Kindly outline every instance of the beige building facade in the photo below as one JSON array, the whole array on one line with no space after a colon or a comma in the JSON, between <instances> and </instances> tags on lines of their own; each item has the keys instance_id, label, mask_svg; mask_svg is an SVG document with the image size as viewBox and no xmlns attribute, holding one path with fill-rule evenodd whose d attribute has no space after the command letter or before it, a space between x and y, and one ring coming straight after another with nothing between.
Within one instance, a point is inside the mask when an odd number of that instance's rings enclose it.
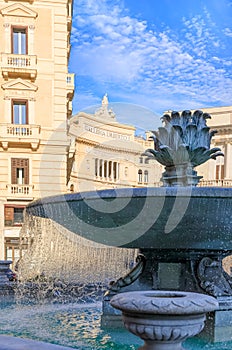
<instances>
[{"instance_id":1,"label":"beige building facade","mask_svg":"<svg viewBox=\"0 0 232 350\"><path fill-rule=\"evenodd\" d=\"M73 191L81 191L98 190L110 188L135 187L154 186L159 178L163 168L158 163L154 166L154 161L148 161L146 156L142 155L147 148L153 147L153 142L143 138L135 136L135 127L117 122L114 112L109 108L107 96L104 96L101 107L97 110L95 114L89 114L81 112L72 118L69 132L73 141L73 159L70 179L68 187Z\"/></svg>"},{"instance_id":2,"label":"beige building facade","mask_svg":"<svg viewBox=\"0 0 232 350\"><path fill-rule=\"evenodd\" d=\"M70 142L67 133L67 121L72 113L72 101L74 90L74 75L68 72L68 65L70 50L70 38L72 18L72 0L58 1L47 0L43 1L24 0L14 1L8 1L0 0L0 34L1 42L0 65L0 205L0 259L11 259L15 262L19 257L19 233L23 218L23 209L31 201L40 197L66 192L67 168L67 161Z\"/></svg>"},{"instance_id":3,"label":"beige building facade","mask_svg":"<svg viewBox=\"0 0 232 350\"><path fill-rule=\"evenodd\" d=\"M215 160L211 160L208 162L198 167L198 173L203 176L203 180L201 181L201 185L206 186L219 186L232 187L232 105L227 107L223 107L202 109L202 111L210 114L212 118L207 120L207 124L211 130L217 130L217 132L212 139L211 147L217 147L221 148L222 152L224 153L224 157L219 157Z\"/></svg>"}]
</instances>

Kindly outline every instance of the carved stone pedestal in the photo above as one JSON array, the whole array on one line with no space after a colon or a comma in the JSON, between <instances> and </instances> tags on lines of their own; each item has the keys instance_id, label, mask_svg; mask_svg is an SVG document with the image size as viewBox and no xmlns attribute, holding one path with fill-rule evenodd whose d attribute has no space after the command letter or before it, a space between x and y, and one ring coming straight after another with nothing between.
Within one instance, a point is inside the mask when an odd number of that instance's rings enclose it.
<instances>
[{"instance_id":1,"label":"carved stone pedestal","mask_svg":"<svg viewBox=\"0 0 232 350\"><path fill-rule=\"evenodd\" d=\"M202 293L203 296L207 294L216 298L219 305L217 310L207 315L206 326L201 336L208 341L213 342L218 342L231 340L232 328L232 279L224 270L222 266L222 259L226 256L226 252L218 251L201 251L187 250L183 251L173 250L158 250L140 249L141 253L137 259L137 264L131 272L113 283L110 287L104 298L103 304L102 327L122 327L122 323L119 310L115 310L110 304L110 300L115 294L134 291L155 290L169 290Z\"/></svg>"},{"instance_id":2,"label":"carved stone pedestal","mask_svg":"<svg viewBox=\"0 0 232 350\"><path fill-rule=\"evenodd\" d=\"M204 327L205 314L218 308L218 304L215 298L209 296L196 293L192 293L171 291L145 291L143 292L134 292L120 293L111 299L111 305L117 309L122 310L122 317L125 327L132 333L144 340L144 345L138 349L143 350L179 350L183 349L182 342L189 337L192 337L201 332Z\"/></svg>"}]
</instances>

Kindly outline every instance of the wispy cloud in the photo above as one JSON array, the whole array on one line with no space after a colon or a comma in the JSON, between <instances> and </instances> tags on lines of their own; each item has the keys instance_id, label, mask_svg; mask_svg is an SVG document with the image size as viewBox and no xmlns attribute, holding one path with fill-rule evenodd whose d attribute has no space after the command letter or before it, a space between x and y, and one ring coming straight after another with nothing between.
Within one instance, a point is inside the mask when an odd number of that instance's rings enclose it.
<instances>
[{"instance_id":1,"label":"wispy cloud","mask_svg":"<svg viewBox=\"0 0 232 350\"><path fill-rule=\"evenodd\" d=\"M232 37L232 30L229 28L225 28L223 32L224 34L225 35L229 37Z\"/></svg>"},{"instance_id":2,"label":"wispy cloud","mask_svg":"<svg viewBox=\"0 0 232 350\"><path fill-rule=\"evenodd\" d=\"M75 103L77 110L97 101L101 89L105 88L112 98L133 103L138 102L156 111L162 111L168 109L197 108L216 104L226 105L231 104L232 83L229 61L219 56L221 45L220 38L214 31L214 23L207 9L203 9L203 13L190 18L184 17L180 35L168 27L162 30L151 29L146 21L131 17L120 1L94 0L77 0L75 5L77 9L74 13L72 37L72 44L71 69L77 71L77 77L90 77L96 83L96 91L88 92L83 85L80 91L76 93ZM224 35L232 36L231 28L225 28Z\"/></svg>"}]
</instances>

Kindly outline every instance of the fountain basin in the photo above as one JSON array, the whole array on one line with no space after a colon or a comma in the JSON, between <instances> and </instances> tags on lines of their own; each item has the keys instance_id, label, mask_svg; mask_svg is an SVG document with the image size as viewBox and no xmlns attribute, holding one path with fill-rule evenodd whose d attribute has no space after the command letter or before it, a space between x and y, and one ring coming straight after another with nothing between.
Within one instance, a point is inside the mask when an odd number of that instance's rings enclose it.
<instances>
[{"instance_id":1,"label":"fountain basin","mask_svg":"<svg viewBox=\"0 0 232 350\"><path fill-rule=\"evenodd\" d=\"M112 327L120 320L120 315L116 314L110 304L110 300L115 294L129 291L160 290L173 290L208 294L218 298L219 308L214 313L212 320L207 321L207 331L210 335L210 341L228 341L227 326L232 324L232 284L230 275L224 271L222 261L224 257L232 254L232 188L204 187L188 187L133 188L69 194L61 196L48 197L31 203L26 209L29 215L51 219L67 229L91 241L111 246L138 249L143 257L127 276L118 279L111 284L103 302L103 310L102 325Z\"/></svg>"},{"instance_id":2,"label":"fountain basin","mask_svg":"<svg viewBox=\"0 0 232 350\"><path fill-rule=\"evenodd\" d=\"M210 250L221 251L228 255L228 251L232 251L231 241L232 237L232 189L228 188L178 187L164 187L160 188L132 188L68 194L44 198L33 202L26 207L27 214L51 219L69 230L90 240L107 245L130 248L165 249Z\"/></svg>"}]
</instances>

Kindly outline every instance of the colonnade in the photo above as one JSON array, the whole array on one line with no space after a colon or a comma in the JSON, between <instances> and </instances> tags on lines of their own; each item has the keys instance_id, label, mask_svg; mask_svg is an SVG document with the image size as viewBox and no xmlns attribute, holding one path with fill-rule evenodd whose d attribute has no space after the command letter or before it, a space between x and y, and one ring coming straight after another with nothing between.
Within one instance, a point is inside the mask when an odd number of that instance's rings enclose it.
<instances>
[{"instance_id":1,"label":"colonnade","mask_svg":"<svg viewBox=\"0 0 232 350\"><path fill-rule=\"evenodd\" d=\"M119 162L116 161L106 160L96 158L95 161L95 175L96 177L103 178L108 181L115 181L119 180L119 170L120 166Z\"/></svg>"}]
</instances>

